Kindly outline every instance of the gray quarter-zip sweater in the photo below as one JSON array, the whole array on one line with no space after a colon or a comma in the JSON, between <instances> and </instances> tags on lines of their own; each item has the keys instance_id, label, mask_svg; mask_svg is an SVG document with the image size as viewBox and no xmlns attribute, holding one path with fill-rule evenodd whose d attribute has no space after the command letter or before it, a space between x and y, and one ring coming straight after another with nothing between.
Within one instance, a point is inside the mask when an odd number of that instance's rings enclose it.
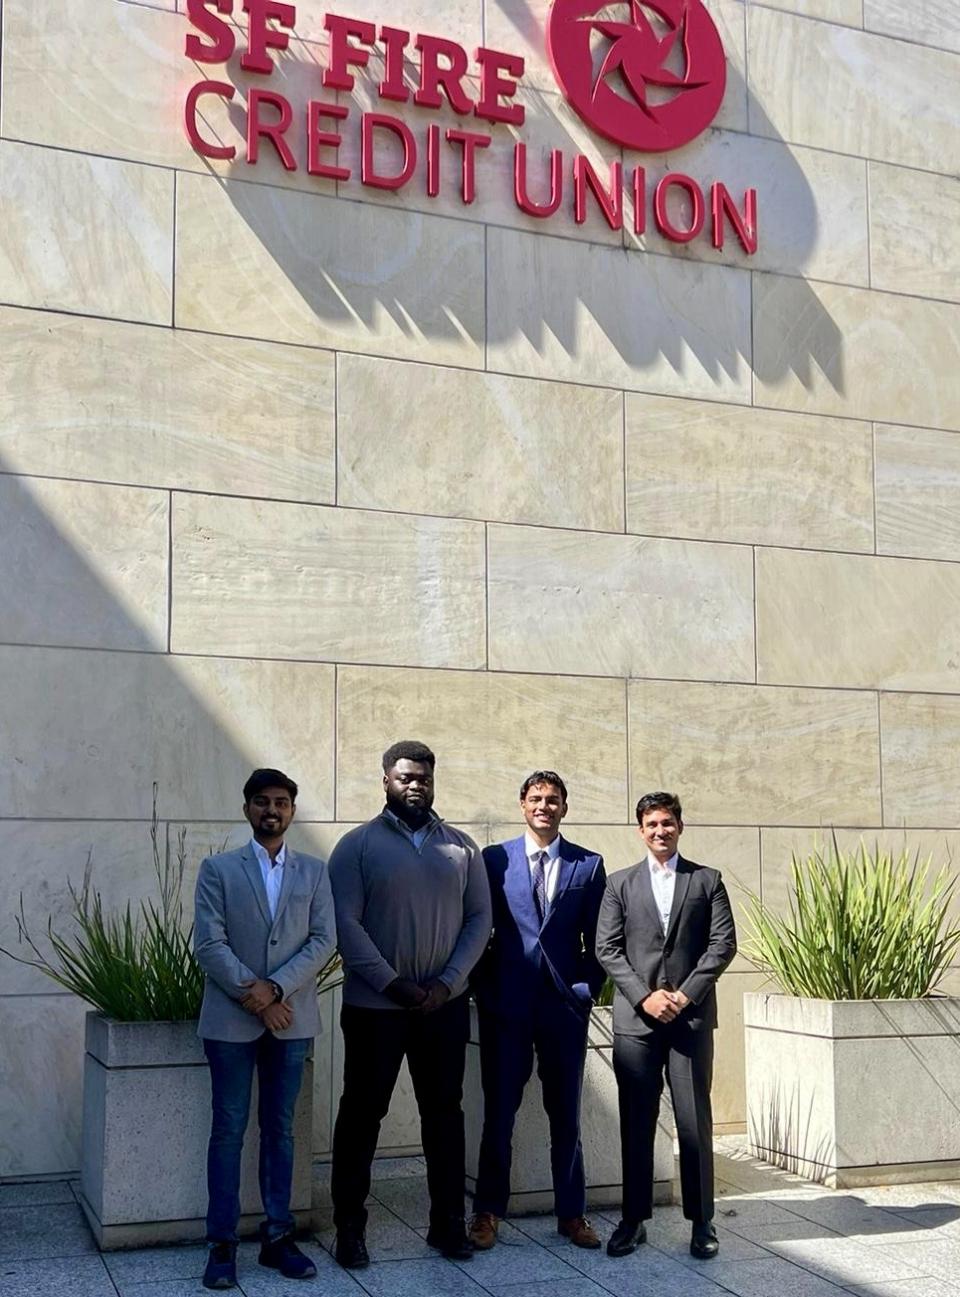
<instances>
[{"instance_id":1,"label":"gray quarter-zip sweater","mask_svg":"<svg viewBox=\"0 0 960 1297\"><path fill-rule=\"evenodd\" d=\"M339 948L345 969L343 1003L366 1008L399 1009L382 991L399 976L421 984L439 978L456 998L466 989L467 978L489 941L492 922L487 874L479 848L468 836L433 815L418 849L408 828L386 808L379 816L344 835L330 857L329 872L334 898Z\"/></svg>"}]
</instances>

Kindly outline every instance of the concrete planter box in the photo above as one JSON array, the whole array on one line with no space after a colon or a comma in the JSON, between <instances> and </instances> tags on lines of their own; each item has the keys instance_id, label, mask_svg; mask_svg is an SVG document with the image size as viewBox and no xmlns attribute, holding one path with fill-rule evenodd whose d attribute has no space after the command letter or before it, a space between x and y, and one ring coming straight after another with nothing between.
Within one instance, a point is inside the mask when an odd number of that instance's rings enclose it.
<instances>
[{"instance_id":1,"label":"concrete planter box","mask_svg":"<svg viewBox=\"0 0 960 1297\"><path fill-rule=\"evenodd\" d=\"M589 1208L619 1207L622 1195L618 1102L612 1059L612 1009L594 1009L588 1039L581 1110L581 1128ZM553 1197L549 1152L549 1130L535 1073L528 1085L515 1124L509 1213L518 1214L552 1211ZM468 1047L464 1102L467 1154L467 1185L471 1193L475 1187L483 1111L476 1009L472 1007L471 1039ZM664 1204L674 1200L674 1159L672 1125L662 1109L655 1154L655 1201Z\"/></svg>"},{"instance_id":2,"label":"concrete planter box","mask_svg":"<svg viewBox=\"0 0 960 1297\"><path fill-rule=\"evenodd\" d=\"M205 1236L206 1190L206 1152L210 1126L210 1089L208 1069L194 1022L119 1023L92 1012L87 1015L83 1097L81 1203L101 1250L197 1239ZM311 1225L311 1171L313 1064L308 1060L295 1118L296 1148L292 1206L299 1225ZM245 1147L241 1196L243 1233L253 1232L262 1217L257 1180L256 1084Z\"/></svg>"},{"instance_id":3,"label":"concrete planter box","mask_svg":"<svg viewBox=\"0 0 960 1297\"><path fill-rule=\"evenodd\" d=\"M767 993L748 993L744 998L748 1135L751 1153L783 1168L837 1189L871 1185L960 1179L960 999L946 997L889 1001L825 1001Z\"/></svg>"}]
</instances>

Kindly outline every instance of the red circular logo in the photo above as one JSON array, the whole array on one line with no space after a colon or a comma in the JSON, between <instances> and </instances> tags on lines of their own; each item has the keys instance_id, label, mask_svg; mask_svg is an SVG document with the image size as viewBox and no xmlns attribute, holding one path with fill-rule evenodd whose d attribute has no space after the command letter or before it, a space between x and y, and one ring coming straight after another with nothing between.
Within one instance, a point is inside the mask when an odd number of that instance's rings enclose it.
<instances>
[{"instance_id":1,"label":"red circular logo","mask_svg":"<svg viewBox=\"0 0 960 1297\"><path fill-rule=\"evenodd\" d=\"M726 61L719 34L701 0L634 0L616 5L580 0L553 0L547 24L547 49L556 78L567 100L590 127L614 142L636 150L658 152L680 147L704 130L714 118L722 101L726 80ZM616 11L622 21L596 15Z\"/></svg>"}]
</instances>

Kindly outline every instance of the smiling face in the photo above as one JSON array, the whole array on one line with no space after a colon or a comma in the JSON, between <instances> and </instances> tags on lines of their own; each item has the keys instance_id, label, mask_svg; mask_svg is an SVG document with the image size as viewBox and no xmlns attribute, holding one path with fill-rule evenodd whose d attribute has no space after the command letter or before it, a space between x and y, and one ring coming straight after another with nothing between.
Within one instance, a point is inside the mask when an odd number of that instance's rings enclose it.
<instances>
[{"instance_id":1,"label":"smiling face","mask_svg":"<svg viewBox=\"0 0 960 1297\"><path fill-rule=\"evenodd\" d=\"M548 843L557 836L562 819L566 816L568 807L561 790L553 784L539 783L529 787L520 802L520 807L531 833L541 842Z\"/></svg>"},{"instance_id":2,"label":"smiling face","mask_svg":"<svg viewBox=\"0 0 960 1297\"><path fill-rule=\"evenodd\" d=\"M671 811L661 808L654 808L644 813L639 830L650 854L660 861L668 861L677 850L678 840L683 831L683 823Z\"/></svg>"},{"instance_id":3,"label":"smiling face","mask_svg":"<svg viewBox=\"0 0 960 1297\"><path fill-rule=\"evenodd\" d=\"M243 813L251 826L255 839L264 844L282 839L295 814L295 805L289 792L281 787L268 787L253 794L243 808Z\"/></svg>"}]
</instances>

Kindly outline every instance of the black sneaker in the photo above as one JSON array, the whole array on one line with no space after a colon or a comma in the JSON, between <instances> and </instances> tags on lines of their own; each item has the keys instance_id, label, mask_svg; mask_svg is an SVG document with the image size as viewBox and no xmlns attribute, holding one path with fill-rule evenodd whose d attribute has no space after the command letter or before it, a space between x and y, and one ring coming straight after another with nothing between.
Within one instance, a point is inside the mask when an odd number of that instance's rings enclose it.
<instances>
[{"instance_id":1,"label":"black sneaker","mask_svg":"<svg viewBox=\"0 0 960 1297\"><path fill-rule=\"evenodd\" d=\"M259 1255L259 1264L279 1271L286 1279L308 1279L316 1277L317 1271L315 1263L299 1249L294 1242L291 1234L274 1240L263 1240Z\"/></svg>"},{"instance_id":2,"label":"black sneaker","mask_svg":"<svg viewBox=\"0 0 960 1297\"><path fill-rule=\"evenodd\" d=\"M365 1235L362 1227L342 1227L337 1230L334 1252L335 1259L343 1267L347 1269L360 1269L368 1267L370 1263L369 1257L365 1243Z\"/></svg>"},{"instance_id":3,"label":"black sneaker","mask_svg":"<svg viewBox=\"0 0 960 1297\"><path fill-rule=\"evenodd\" d=\"M211 1289L228 1289L236 1286L237 1282L236 1260L237 1244L229 1242L219 1242L211 1245L202 1281L204 1287Z\"/></svg>"},{"instance_id":4,"label":"black sneaker","mask_svg":"<svg viewBox=\"0 0 960 1297\"><path fill-rule=\"evenodd\" d=\"M440 1224L432 1224L425 1239L428 1245L440 1251L443 1256L452 1260L471 1260L474 1253L474 1246L466 1232L464 1218L455 1218Z\"/></svg>"}]
</instances>

